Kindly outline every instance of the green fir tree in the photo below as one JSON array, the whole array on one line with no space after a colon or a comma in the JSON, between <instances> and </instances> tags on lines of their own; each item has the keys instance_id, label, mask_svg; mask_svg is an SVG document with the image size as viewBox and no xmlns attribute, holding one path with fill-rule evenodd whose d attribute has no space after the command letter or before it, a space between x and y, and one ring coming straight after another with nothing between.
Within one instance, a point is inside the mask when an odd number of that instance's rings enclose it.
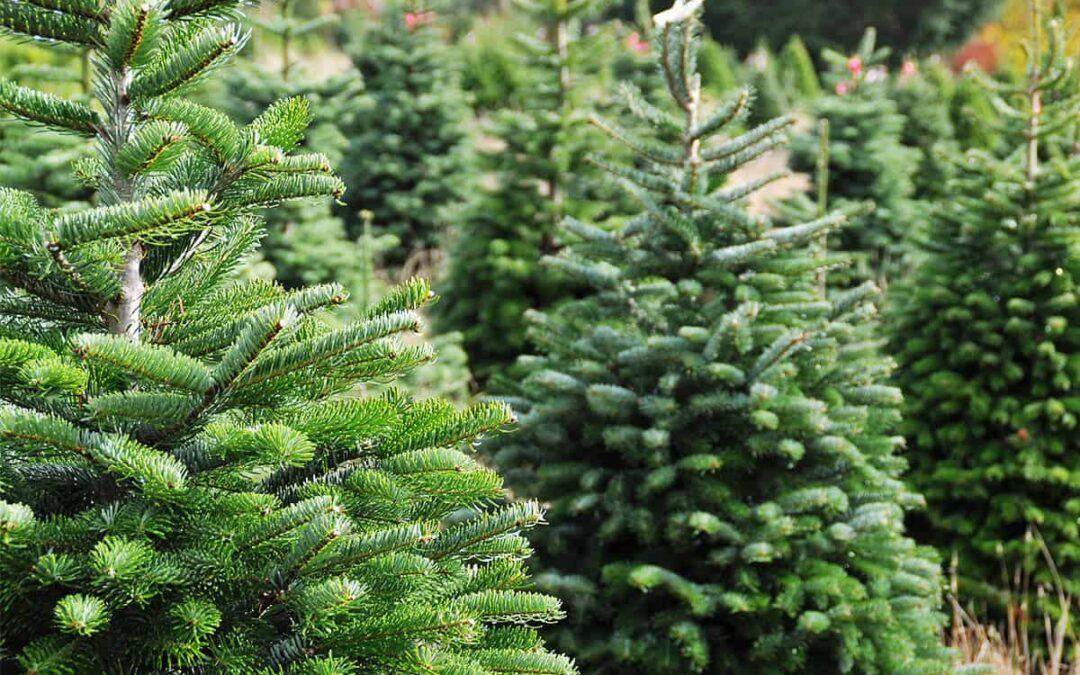
<instances>
[{"instance_id":1,"label":"green fir tree","mask_svg":"<svg viewBox=\"0 0 1080 675\"><path fill-rule=\"evenodd\" d=\"M956 135L949 109L954 84L951 73L939 64L931 62L920 63L909 58L903 61L898 75L890 79L890 96L896 103L898 113L904 117L904 127L899 139L903 146L920 150L920 159L913 177L914 197L921 202L917 207L923 215L932 201L944 196L950 168L947 156L956 152Z\"/></svg>"},{"instance_id":2,"label":"green fir tree","mask_svg":"<svg viewBox=\"0 0 1080 675\"><path fill-rule=\"evenodd\" d=\"M312 120L302 142L306 149L323 153L334 166L341 165L346 140L337 126L339 115L363 87L353 71L329 77L317 75L305 60L303 44L337 22L337 15L319 15L298 0L280 0L268 5L269 15L249 17L258 37L246 51L248 57L211 84L203 98L223 102L222 108L235 121L248 124L275 101L301 95L312 103ZM275 281L289 288L310 284L338 281L351 289L357 276L356 248L349 238L344 221L334 213L334 200L324 197L289 202L263 212L268 235L260 248L260 255L273 267Z\"/></svg>"},{"instance_id":3,"label":"green fir tree","mask_svg":"<svg viewBox=\"0 0 1080 675\"><path fill-rule=\"evenodd\" d=\"M1078 537L1080 454L1077 418L1080 413L1080 307L1077 297L1080 274L1080 236L1074 219L1080 202L1075 186L1080 170L1078 155L1054 157L1045 149L1072 134L1080 107L1080 95L1070 82L1073 63L1065 56L1061 25L1054 22L1045 51L1033 44L1025 80L1012 85L979 78L998 112L989 122L1013 151L1003 155L980 149L953 155L955 176L931 218L916 238L924 259L908 281L896 287L891 325L893 349L901 363L897 381L907 394L907 433L912 442L913 480L929 501L924 534L947 554L956 553L965 593L992 597L1000 592L1001 569L1020 570L1042 557L1028 531L1036 528L1055 559L1067 594L1079 592L1080 544ZM1053 583L1052 571L1039 564L1032 584Z\"/></svg>"},{"instance_id":4,"label":"green fir tree","mask_svg":"<svg viewBox=\"0 0 1080 675\"><path fill-rule=\"evenodd\" d=\"M92 191L79 181L72 171L72 165L89 154L92 146L83 138L75 135L59 133L29 124L10 114L4 114L0 119L0 185L31 192L43 203L51 207L89 200ZM0 52L11 53L23 62L0 63L0 77L19 83L84 97L84 78L80 68L71 68L79 59L69 54L58 54L51 60L42 48L17 43L13 40L4 40L0 45Z\"/></svg>"},{"instance_id":5,"label":"green fir tree","mask_svg":"<svg viewBox=\"0 0 1080 675\"><path fill-rule=\"evenodd\" d=\"M658 16L655 48L674 104L660 108L632 95L628 106L640 120L635 131L604 123L616 139L634 149L636 163L604 163L639 201L642 212L617 233L569 218L564 227L576 240L546 264L591 286L592 292L547 314L531 313L531 335L541 354L518 361L527 374L504 396L521 414L521 431L495 439L490 451L516 492L550 503L552 526L536 533L540 585L567 600L573 621L553 631L558 643L594 673L947 673L950 669L939 641L940 572L936 556L904 536L904 511L923 502L900 479L906 463L898 453L899 390L886 384L892 363L878 352L875 287L869 283L826 298L818 275L839 260L821 253L815 242L845 220L840 212L786 228L747 213L743 199L776 176L730 185L724 177L779 144L791 120L783 117L742 133L728 133L746 112L747 89L718 107L704 103L695 64L698 0L676 5Z\"/></svg>"},{"instance_id":6,"label":"green fir tree","mask_svg":"<svg viewBox=\"0 0 1080 675\"><path fill-rule=\"evenodd\" d=\"M844 55L827 49L823 58L833 66L825 82L833 91L820 97L810 111L814 118L828 120L830 130L830 197L834 205L842 206L871 201L875 209L858 218L854 224L831 237L830 247L856 256L856 267L837 276L835 282L841 286L858 284L869 279L883 286L903 271L906 265L903 240L916 221L919 210L915 200L915 178L921 157L920 151L901 142L906 122L890 95L888 76L883 64L889 50L875 46L875 31L867 30L856 54ZM792 163L795 170L814 172L820 140L813 131L796 136L792 145ZM797 214L813 213L813 206L794 209Z\"/></svg>"},{"instance_id":7,"label":"green fir tree","mask_svg":"<svg viewBox=\"0 0 1080 675\"><path fill-rule=\"evenodd\" d=\"M723 94L736 88L741 82L739 61L734 51L719 44L706 36L702 36L698 59L704 90L712 94Z\"/></svg>"},{"instance_id":8,"label":"green fir tree","mask_svg":"<svg viewBox=\"0 0 1080 675\"><path fill-rule=\"evenodd\" d=\"M378 231L398 237L399 247L384 252L385 264L398 268L412 256L419 255L418 268L427 271L431 251L442 247L445 234L470 185L471 161L464 124L469 112L454 65L439 33L438 14L416 2L408 12L402 4L390 3L376 23L363 31L360 38L345 47L365 85L365 92L349 101L339 111L338 126L347 139L342 166L342 177L349 189L350 201L347 224L356 236L362 223L353 215L356 208L372 211Z\"/></svg>"},{"instance_id":9,"label":"green fir tree","mask_svg":"<svg viewBox=\"0 0 1080 675\"><path fill-rule=\"evenodd\" d=\"M785 45L779 57L782 77L793 94L803 101L813 101L823 93L815 64L805 44L798 35L793 35Z\"/></svg>"},{"instance_id":10,"label":"green fir tree","mask_svg":"<svg viewBox=\"0 0 1080 675\"><path fill-rule=\"evenodd\" d=\"M404 673L572 673L570 660L545 652L532 626L561 616L557 600L525 590L528 546L519 531L541 521L540 508L531 502L492 508L502 493L499 477L458 448L511 419L507 407L488 403L459 412L442 400L416 401L400 390L363 398L347 395L368 380L382 381L433 357L429 347L401 341L419 326L416 312L432 297L427 285L417 280L389 293L354 322L330 329L321 316L346 298L338 284L287 291L268 283L232 278L260 237L258 208L296 198L342 195L343 186L322 155L293 151L311 117L306 102L295 97L274 104L245 127L184 95L241 47L245 37L236 22L237 0L54 0L0 3L0 26L12 33L93 50L93 105L1 81L0 102L23 118L95 141L96 156L79 169L97 188L97 207L49 210L24 191L0 191L0 347L0 670L53 675L147 673L313 674Z\"/></svg>"},{"instance_id":11,"label":"green fir tree","mask_svg":"<svg viewBox=\"0 0 1080 675\"><path fill-rule=\"evenodd\" d=\"M475 200L460 222L450 253L449 270L439 325L446 331L462 331L474 374L481 382L508 365L527 347L522 315L531 308L545 308L574 293L574 286L547 273L539 264L540 257L560 249L557 224L564 215L604 218L612 202L597 200L597 190L588 177L595 173L585 160L593 145L594 134L580 110L589 106L587 81L594 72L589 61L594 42L584 35L583 20L594 11L597 1L519 0L518 5L531 16L538 35L519 35L519 51L527 66L522 99L516 107L496 112L490 133L499 140L500 147L485 155L484 167L495 183Z\"/></svg>"}]
</instances>

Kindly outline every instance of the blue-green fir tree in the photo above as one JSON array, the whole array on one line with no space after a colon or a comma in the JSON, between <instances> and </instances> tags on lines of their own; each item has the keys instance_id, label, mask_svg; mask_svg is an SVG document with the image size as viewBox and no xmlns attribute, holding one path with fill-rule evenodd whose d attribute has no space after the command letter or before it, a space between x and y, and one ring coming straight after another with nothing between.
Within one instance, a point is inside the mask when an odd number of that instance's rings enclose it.
<instances>
[{"instance_id":1,"label":"blue-green fir tree","mask_svg":"<svg viewBox=\"0 0 1080 675\"><path fill-rule=\"evenodd\" d=\"M485 169L493 175L495 184L476 198L461 220L451 247L449 269L439 323L445 330L462 331L474 375L482 381L509 365L526 346L523 313L532 308L545 308L574 293L574 286L541 270L539 259L560 249L557 224L564 215L605 217L613 203L596 201L597 189L589 177L596 174L585 162L596 137L579 110L588 106L586 86L593 73L588 60L596 42L584 34L584 21L595 9L597 1L517 0L536 28L536 35L519 35L518 49L527 65L521 99L514 107L495 112L491 132L503 146L484 157ZM637 78L643 73L634 66L629 74Z\"/></svg>"},{"instance_id":2,"label":"blue-green fir tree","mask_svg":"<svg viewBox=\"0 0 1080 675\"><path fill-rule=\"evenodd\" d=\"M553 631L554 639L593 673L947 673L948 664L939 642L940 571L936 557L904 535L904 512L923 502L903 484L903 439L897 436L899 390L886 384L892 362L880 354L872 283L825 297L818 273L840 261L822 253L816 241L845 221L841 211L789 227L746 212L744 198L775 176L732 185L724 177L778 144L791 121L783 117L742 133L727 133L746 112L747 89L717 107L702 100L695 55L698 1L682 2L657 17L656 53L671 94L666 106L631 97L629 108L640 120L633 130L603 122L616 140L634 149L636 162L616 164L600 159L640 202L641 213L616 233L570 218L563 226L574 242L546 265L589 285L592 292L551 312L530 314L532 338L540 353L518 361L527 374L503 395L521 415L520 431L493 439L490 450L517 495L534 496L550 505L551 526L535 533L540 586L565 598L571 621Z\"/></svg>"},{"instance_id":3,"label":"blue-green fir tree","mask_svg":"<svg viewBox=\"0 0 1080 675\"><path fill-rule=\"evenodd\" d=\"M867 31L857 51L849 56L826 49L823 57L832 67L824 79L831 91L819 97L810 110L814 118L828 120L830 132L830 197L836 206L872 200L875 209L860 216L854 224L831 237L830 247L855 255L856 263L853 268L835 276L834 283L851 286L870 279L883 286L906 269L904 239L917 219L919 209L915 199L915 178L922 155L919 149L902 144L906 121L892 98L884 62L889 50L875 46L875 31ZM820 143L814 124L807 133L797 135L792 145L792 166L798 170L813 173ZM802 213L813 212L811 207L796 211Z\"/></svg>"},{"instance_id":4,"label":"blue-green fir tree","mask_svg":"<svg viewBox=\"0 0 1080 675\"><path fill-rule=\"evenodd\" d=\"M396 235L400 245L383 253L385 264L398 268L412 256L419 256L412 262L425 271L430 270L433 251L444 246L444 238L471 185L471 156L465 124L470 112L453 60L441 36L439 14L422 3L390 2L376 22L360 31L360 36L345 45L354 67L364 82L364 92L340 106L336 122L346 140L341 173L351 196L346 222L355 237L362 226L355 209L372 211L377 232Z\"/></svg>"},{"instance_id":5,"label":"blue-green fir tree","mask_svg":"<svg viewBox=\"0 0 1080 675\"><path fill-rule=\"evenodd\" d=\"M1033 530L1048 544L1068 594L1079 590L1080 551L1077 520L1080 508L1076 495L1080 442L1076 426L1080 408L1080 306L1076 297L1080 270L1080 236L1074 219L1080 200L1075 187L1080 170L1080 157L1049 152L1074 133L1080 100L1071 81L1072 61L1065 56L1061 24L1053 23L1045 51L1033 44L1026 78L1012 85L978 78L998 113L983 120L1013 151L1001 154L978 148L953 156L955 174L935 211L916 238L923 260L909 280L897 287L891 320L892 348L901 363L897 380L907 397L907 433L912 443L913 482L927 496L929 507L919 529L947 555L956 554L965 595L992 600L1000 592L1001 568L1034 573L1033 584L1053 583L1053 574L1044 564L1029 565L1040 558Z\"/></svg>"},{"instance_id":6,"label":"blue-green fir tree","mask_svg":"<svg viewBox=\"0 0 1080 675\"><path fill-rule=\"evenodd\" d=\"M72 170L73 165L87 156L91 147L84 138L50 131L29 124L5 112L0 119L0 185L31 191L44 203L50 206L88 200L92 191L79 180ZM16 82L79 95L84 94L81 68L64 67L60 64L72 65L79 60L70 54L59 54L49 60L40 48L5 39L0 49L24 60L0 64L0 77Z\"/></svg>"},{"instance_id":7,"label":"blue-green fir tree","mask_svg":"<svg viewBox=\"0 0 1080 675\"><path fill-rule=\"evenodd\" d=\"M898 113L905 119L900 141L904 146L917 149L920 154L917 169L913 175L915 206L917 214L913 228L924 218L933 201L945 195L950 163L946 158L957 151L955 128L949 110L951 98L955 91L954 76L942 65L932 61L920 63L911 58L905 58L901 65L899 75L890 78L890 96L896 103Z\"/></svg>"},{"instance_id":8,"label":"blue-green fir tree","mask_svg":"<svg viewBox=\"0 0 1080 675\"><path fill-rule=\"evenodd\" d=\"M533 502L492 508L502 493L499 477L461 450L480 433L502 427L511 417L506 406L485 403L461 412L441 400L416 401L400 390L373 397L349 396L368 380L384 380L432 357L428 346L403 344L403 334L418 330L417 311L432 297L427 285L416 280L388 294L355 321L332 329L321 316L346 299L342 287L333 284L288 291L264 282L234 280L233 274L260 239L257 208L294 198L341 195L343 186L320 155L294 151L311 114L302 98L283 99L243 127L184 95L243 45L235 0L52 0L0 4L0 27L61 46L80 45L92 49L93 105L0 82L0 102L29 121L85 137L96 144L95 160L80 168L97 187L97 206L52 211L23 191L0 189L0 440L0 670L51 675L145 673L355 674L360 673L571 673L571 661L545 651L532 625L557 619L561 612L555 599L525 590L527 543L519 532L542 518Z\"/></svg>"},{"instance_id":9,"label":"blue-green fir tree","mask_svg":"<svg viewBox=\"0 0 1080 675\"><path fill-rule=\"evenodd\" d=\"M307 150L321 152L336 166L340 165L346 140L337 125L341 112L362 88L362 83L353 71L327 76L318 75L305 60L304 44L336 23L336 14L319 14L300 0L279 0L268 4L270 12L265 16L248 17L256 32L256 37L244 52L251 58L242 59L203 92L203 99L220 101L222 109L235 121L248 124L277 99L302 96L312 103L312 121L301 143ZM273 268L275 280L289 289L308 284L336 281L351 288L359 271L356 247L349 238L344 220L334 213L334 199L323 197L285 203L263 212L267 234L259 253Z\"/></svg>"}]
</instances>

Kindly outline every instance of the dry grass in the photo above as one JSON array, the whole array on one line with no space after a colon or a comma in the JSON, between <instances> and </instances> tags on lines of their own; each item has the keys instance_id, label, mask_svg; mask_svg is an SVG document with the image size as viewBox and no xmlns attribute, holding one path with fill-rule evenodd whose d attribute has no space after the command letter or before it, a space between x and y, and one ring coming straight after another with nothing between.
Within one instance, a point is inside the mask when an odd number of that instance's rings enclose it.
<instances>
[{"instance_id":1,"label":"dry grass","mask_svg":"<svg viewBox=\"0 0 1080 675\"><path fill-rule=\"evenodd\" d=\"M948 638L949 645L959 653L961 663L972 668L964 671L1001 675L1080 675L1080 645L1071 630L1069 621L1074 599L1064 588L1052 555L1037 530L1030 530L1027 538L1036 545L1053 581L1052 585L1034 584L1035 606L1046 608L1048 599L1057 604L1057 619L1043 609L1041 617L1033 617L1031 611L1033 582L1032 569L1004 570L1008 586L1007 617L996 624L981 621L970 608L963 607L958 597L957 561L953 559L949 598L952 611L952 624Z\"/></svg>"}]
</instances>

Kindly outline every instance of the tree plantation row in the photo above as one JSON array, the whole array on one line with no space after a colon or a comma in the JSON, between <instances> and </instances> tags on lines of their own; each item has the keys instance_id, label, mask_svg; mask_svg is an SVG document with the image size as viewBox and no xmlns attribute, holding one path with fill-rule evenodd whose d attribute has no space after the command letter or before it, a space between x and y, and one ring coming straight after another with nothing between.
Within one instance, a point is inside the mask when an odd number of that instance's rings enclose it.
<instances>
[{"instance_id":1,"label":"tree plantation row","mask_svg":"<svg viewBox=\"0 0 1080 675\"><path fill-rule=\"evenodd\" d=\"M914 51L956 38L926 11L896 54L869 28L853 50L811 53L798 37L740 58L707 35L727 24L720 3L686 0L658 9L639 2L633 21L600 0L529 0L479 16L451 6L389 3L363 21L296 0L255 8L235 0L2 0L0 13L0 203L0 672L35 675L682 674L819 674L1071 673L1077 666L1073 598L1080 589L1080 305L1073 279L1080 278L1080 82L1063 10L1031 2L1024 65L959 74Z\"/></svg>"}]
</instances>

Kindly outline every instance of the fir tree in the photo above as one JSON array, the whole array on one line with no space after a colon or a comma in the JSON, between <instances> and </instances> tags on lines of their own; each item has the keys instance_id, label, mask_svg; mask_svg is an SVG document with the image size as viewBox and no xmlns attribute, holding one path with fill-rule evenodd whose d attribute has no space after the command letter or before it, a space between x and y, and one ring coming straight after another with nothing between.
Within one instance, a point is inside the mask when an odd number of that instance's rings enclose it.
<instances>
[{"instance_id":1,"label":"fir tree","mask_svg":"<svg viewBox=\"0 0 1080 675\"><path fill-rule=\"evenodd\" d=\"M573 293L573 287L540 269L539 258L559 249L557 224L563 215L600 215L611 205L595 201L596 193L585 177L591 173L585 162L592 136L579 109L586 106L583 80L588 76L585 64L592 42L584 38L582 22L598 4L593 0L569 3L564 0L522 0L519 4L532 18L540 37L519 35L519 49L528 66L519 106L496 113L491 133L501 141L502 147L486 156L485 169L493 173L496 184L479 197L462 218L451 252L441 323L443 330L462 331L474 374L482 380L508 365L526 346L522 314L530 308L544 308Z\"/></svg>"},{"instance_id":2,"label":"fir tree","mask_svg":"<svg viewBox=\"0 0 1080 675\"><path fill-rule=\"evenodd\" d=\"M798 35L793 35L785 45L780 57L782 76L790 90L803 101L814 101L821 93L821 85L814 62L806 46Z\"/></svg>"},{"instance_id":3,"label":"fir tree","mask_svg":"<svg viewBox=\"0 0 1080 675\"><path fill-rule=\"evenodd\" d=\"M47 206L58 206L65 203L88 200L91 191L74 176L71 170L72 165L88 155L91 145L83 138L37 128L9 115L4 115L0 120L0 185L30 191ZM59 66L66 60L69 64L74 61L70 54L58 55L57 63L41 60L40 49L5 41L0 47L0 52L10 50L28 61L0 68L0 77L21 83L79 94L86 94L81 89L83 79L79 71Z\"/></svg>"},{"instance_id":4,"label":"fir tree","mask_svg":"<svg viewBox=\"0 0 1080 675\"><path fill-rule=\"evenodd\" d=\"M747 60L752 72L751 84L755 97L754 105L748 114L751 124L759 124L786 114L792 109L792 91L786 87L782 81L778 62L775 56L765 43L760 43Z\"/></svg>"},{"instance_id":5,"label":"fir tree","mask_svg":"<svg viewBox=\"0 0 1080 675\"><path fill-rule=\"evenodd\" d=\"M617 233L569 218L564 228L578 239L546 264L591 286L592 292L547 314L531 313L531 335L542 354L518 362L528 373L506 397L522 414L520 432L495 439L494 458L519 494L536 496L551 505L552 525L536 535L543 586L565 597L574 622L556 631L559 645L577 655L592 672L677 673L948 673L939 640L940 575L936 558L904 536L904 510L922 502L900 482L902 438L894 436L900 393L884 383L892 363L877 352L874 286L868 284L825 298L817 274L838 261L822 255L814 242L845 219L839 212L786 228L747 213L742 199L775 176L740 185L724 184L727 174L777 145L791 120L782 118L737 135L727 133L746 111L746 89L718 108L703 103L695 62L697 2L682 3L657 16L656 46L676 114L632 96L629 106L646 130L628 130L601 123L638 156L633 166L603 162L640 201L642 212Z\"/></svg>"},{"instance_id":6,"label":"fir tree","mask_svg":"<svg viewBox=\"0 0 1080 675\"><path fill-rule=\"evenodd\" d=\"M725 93L737 87L741 83L739 61L734 51L719 44L707 36L702 36L699 53L699 67L702 79L703 87L708 92L718 94Z\"/></svg>"},{"instance_id":7,"label":"fir tree","mask_svg":"<svg viewBox=\"0 0 1080 675\"><path fill-rule=\"evenodd\" d=\"M1075 85L1069 84L1072 62L1064 56L1060 24L1054 23L1045 53L1035 43L1025 81L1010 85L979 78L999 113L989 121L1013 151L1002 155L979 149L953 156L955 176L917 241L925 258L909 280L896 288L891 341L900 361L898 382L908 395L908 434L913 442L913 480L929 499L927 537L959 556L958 568L971 593L1000 578L999 570L1028 568L1026 560L1040 556L1025 532L1037 527L1057 563L1067 593L1079 591L1080 547L1077 542L1076 477L1080 468L1077 416L1080 412L1080 314L1076 296L1080 270L1080 239L1075 222L1080 156L1053 157L1045 149L1072 133L1080 103ZM1050 571L1040 566L1033 583L1051 582Z\"/></svg>"},{"instance_id":8,"label":"fir tree","mask_svg":"<svg viewBox=\"0 0 1080 675\"><path fill-rule=\"evenodd\" d=\"M234 0L64 0L0 3L0 26L16 34L93 49L94 106L0 81L1 105L31 121L93 139L98 151L81 173L97 186L97 207L50 211L25 192L0 189L0 279L10 287L0 295L0 637L0 670L57 675L100 673L564 673L574 670L568 659L545 652L530 624L559 617L557 600L523 590L527 545L518 531L541 520L535 503L488 507L502 492L497 474L480 467L457 446L509 421L506 407L488 403L460 412L440 400L416 401L399 391L361 399L345 395L363 381L385 379L431 357L430 348L402 345L399 335L418 329L417 311L431 296L419 280L390 293L355 322L331 330L319 315L346 298L341 286L325 285L289 292L264 282L234 282L230 277L259 239L258 207L295 198L341 194L343 186L320 155L293 151L311 115L302 99L281 100L243 128L183 95L243 45Z\"/></svg>"},{"instance_id":9,"label":"fir tree","mask_svg":"<svg viewBox=\"0 0 1080 675\"><path fill-rule=\"evenodd\" d=\"M955 132L949 109L953 86L951 74L938 64L928 62L921 65L913 59L904 59L898 77L892 78L890 97L896 102L898 113L904 117L904 127L899 139L902 145L920 150L920 160L913 178L915 198L921 202L918 206L924 214L931 200L944 196L950 163L942 158L956 151Z\"/></svg>"},{"instance_id":10,"label":"fir tree","mask_svg":"<svg viewBox=\"0 0 1080 675\"><path fill-rule=\"evenodd\" d=\"M988 91L979 84L974 77L960 77L956 83L956 87L950 99L949 110L957 142L962 150L979 149L998 152L1005 144L1000 131L992 122L995 118L995 112Z\"/></svg>"},{"instance_id":11,"label":"fir tree","mask_svg":"<svg viewBox=\"0 0 1080 675\"><path fill-rule=\"evenodd\" d=\"M402 6L391 3L377 23L364 32L361 39L347 47L354 66L365 82L365 92L340 109L338 125L348 142L344 152L342 175L354 206L371 211L380 230L397 236L401 246L386 253L386 263L398 267L412 255L439 248L454 210L460 206L470 181L470 160L464 122L469 112L457 76L437 29L437 17L432 10L406 12ZM361 223L351 213L347 223L356 236Z\"/></svg>"},{"instance_id":12,"label":"fir tree","mask_svg":"<svg viewBox=\"0 0 1080 675\"><path fill-rule=\"evenodd\" d=\"M823 57L833 66L826 82L833 91L820 97L811 112L815 118L828 120L831 133L830 164L831 196L836 206L872 200L876 208L833 237L831 248L856 254L857 266L834 281L841 285L854 285L869 278L883 285L904 269L903 239L913 225L918 213L914 179L921 157L920 150L901 144L906 122L889 93L888 76L882 64L889 50L875 47L875 31L867 31L856 53L848 57L827 49ZM820 140L813 132L796 136L792 149L792 164L798 170L812 172L817 158Z\"/></svg>"},{"instance_id":13,"label":"fir tree","mask_svg":"<svg viewBox=\"0 0 1080 675\"><path fill-rule=\"evenodd\" d=\"M252 58L243 60L215 83L225 86L211 89L207 98L224 101L223 109L233 120L248 124L276 100L300 95L312 102L313 118L302 142L305 148L322 153L335 165L340 165L346 140L337 126L337 118L363 87L353 71L329 77L316 74L303 59L300 49L302 42L336 22L337 15L302 12L297 0L280 0L270 5L272 12L269 16L250 18L260 37L247 50ZM264 212L267 234L259 252L274 268L274 278L284 286L291 288L309 284L337 281L351 288L357 274L356 250L347 233L344 220L333 213L333 199L321 198L289 202Z\"/></svg>"}]
</instances>

